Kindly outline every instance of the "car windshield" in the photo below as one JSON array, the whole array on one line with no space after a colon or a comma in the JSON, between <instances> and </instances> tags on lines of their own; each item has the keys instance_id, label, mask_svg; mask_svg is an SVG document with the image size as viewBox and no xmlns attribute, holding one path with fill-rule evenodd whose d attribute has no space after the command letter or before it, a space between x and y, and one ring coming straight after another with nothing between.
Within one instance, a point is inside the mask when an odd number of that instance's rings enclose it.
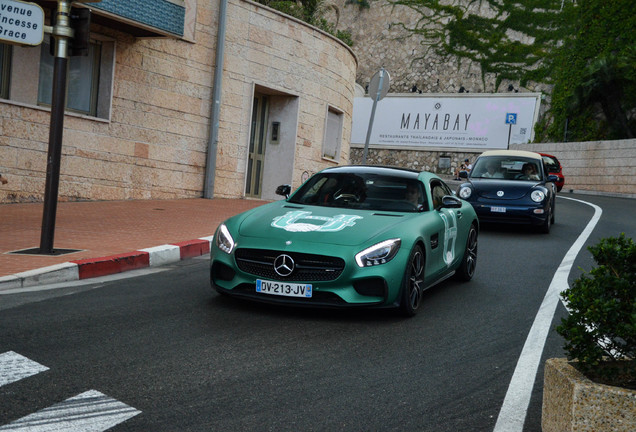
<instances>
[{"instance_id":1,"label":"car windshield","mask_svg":"<svg viewBox=\"0 0 636 432\"><path fill-rule=\"evenodd\" d=\"M396 177L371 173L326 173L317 173L311 178L296 192L290 197L289 202L299 204L381 211L413 212L426 210L426 201L421 182L412 178Z\"/></svg>"},{"instance_id":2,"label":"car windshield","mask_svg":"<svg viewBox=\"0 0 636 432\"><path fill-rule=\"evenodd\" d=\"M542 174L540 168L540 160L522 157L502 156L479 157L470 173L470 178L488 178L514 180L527 180L542 181Z\"/></svg>"}]
</instances>

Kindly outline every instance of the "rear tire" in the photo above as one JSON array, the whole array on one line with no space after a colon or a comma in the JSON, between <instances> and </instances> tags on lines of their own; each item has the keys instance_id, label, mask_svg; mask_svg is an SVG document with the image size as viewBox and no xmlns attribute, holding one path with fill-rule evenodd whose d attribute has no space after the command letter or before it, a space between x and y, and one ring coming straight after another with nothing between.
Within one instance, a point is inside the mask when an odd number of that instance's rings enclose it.
<instances>
[{"instance_id":1,"label":"rear tire","mask_svg":"<svg viewBox=\"0 0 636 432\"><path fill-rule=\"evenodd\" d=\"M468 235L466 246L463 258L460 266L455 274L456 278L462 281L470 281L474 275L476 267L478 243L478 234L475 225L471 225Z\"/></svg>"},{"instance_id":2,"label":"rear tire","mask_svg":"<svg viewBox=\"0 0 636 432\"><path fill-rule=\"evenodd\" d=\"M404 316L411 317L416 314L421 302L422 298L424 278L424 255L421 246L415 245L412 251L405 269L405 273L402 287L400 307L401 312Z\"/></svg>"}]
</instances>

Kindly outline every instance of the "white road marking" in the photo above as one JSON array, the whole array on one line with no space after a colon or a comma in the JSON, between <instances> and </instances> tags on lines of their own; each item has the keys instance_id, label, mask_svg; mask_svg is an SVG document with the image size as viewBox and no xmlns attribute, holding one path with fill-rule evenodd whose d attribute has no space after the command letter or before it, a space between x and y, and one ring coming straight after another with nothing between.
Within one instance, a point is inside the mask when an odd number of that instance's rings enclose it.
<instances>
[{"instance_id":1,"label":"white road marking","mask_svg":"<svg viewBox=\"0 0 636 432\"><path fill-rule=\"evenodd\" d=\"M592 203L572 198L560 197L589 205L594 208L595 212L592 218L578 238L566 254L554 276L537 314L522 351L513 375L493 432L522 432L533 387L545 343L560 297L560 293L568 287L568 276L575 259L601 217L602 209Z\"/></svg>"},{"instance_id":2,"label":"white road marking","mask_svg":"<svg viewBox=\"0 0 636 432\"><path fill-rule=\"evenodd\" d=\"M138 410L105 395L95 390L90 390L57 404L17 420L5 426L0 427L0 431L37 432L91 432L104 431L139 414Z\"/></svg>"},{"instance_id":3,"label":"white road marking","mask_svg":"<svg viewBox=\"0 0 636 432\"><path fill-rule=\"evenodd\" d=\"M49 368L40 364L12 351L11 351L0 354L0 387L25 378L32 376L49 369Z\"/></svg>"}]
</instances>

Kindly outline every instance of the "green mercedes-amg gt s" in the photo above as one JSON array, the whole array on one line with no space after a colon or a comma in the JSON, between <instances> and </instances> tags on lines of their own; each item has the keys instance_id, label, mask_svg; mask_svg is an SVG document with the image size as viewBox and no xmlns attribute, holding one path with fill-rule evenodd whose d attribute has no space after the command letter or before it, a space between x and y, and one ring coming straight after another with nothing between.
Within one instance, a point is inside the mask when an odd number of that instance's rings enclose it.
<instances>
[{"instance_id":1,"label":"green mercedes-amg gt s","mask_svg":"<svg viewBox=\"0 0 636 432\"><path fill-rule=\"evenodd\" d=\"M405 315L412 316L417 312L424 290L453 275L466 282L474 276L477 256L478 219L471 205L455 196L444 182L434 174L396 168L369 166L344 166L324 170L314 175L290 196L290 186L280 186L277 192L288 199L267 204L232 217L218 227L211 247L211 284L219 293L265 302L316 307L399 307Z\"/></svg>"}]
</instances>

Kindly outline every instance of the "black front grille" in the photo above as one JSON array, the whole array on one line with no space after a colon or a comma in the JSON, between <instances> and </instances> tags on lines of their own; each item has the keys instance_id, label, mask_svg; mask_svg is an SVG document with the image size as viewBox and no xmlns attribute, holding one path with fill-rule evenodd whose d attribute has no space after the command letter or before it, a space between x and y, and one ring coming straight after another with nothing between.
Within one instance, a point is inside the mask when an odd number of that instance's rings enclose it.
<instances>
[{"instance_id":1,"label":"black front grille","mask_svg":"<svg viewBox=\"0 0 636 432\"><path fill-rule=\"evenodd\" d=\"M319 255L281 251L271 250L238 248L235 253L235 257L238 268L242 271L263 278L273 280L298 281L308 282L313 281L329 281L334 280L339 277L344 268L345 262L341 258ZM294 262L294 270L288 277L281 277L274 269L274 262L278 256L284 254L290 256Z\"/></svg>"}]
</instances>

